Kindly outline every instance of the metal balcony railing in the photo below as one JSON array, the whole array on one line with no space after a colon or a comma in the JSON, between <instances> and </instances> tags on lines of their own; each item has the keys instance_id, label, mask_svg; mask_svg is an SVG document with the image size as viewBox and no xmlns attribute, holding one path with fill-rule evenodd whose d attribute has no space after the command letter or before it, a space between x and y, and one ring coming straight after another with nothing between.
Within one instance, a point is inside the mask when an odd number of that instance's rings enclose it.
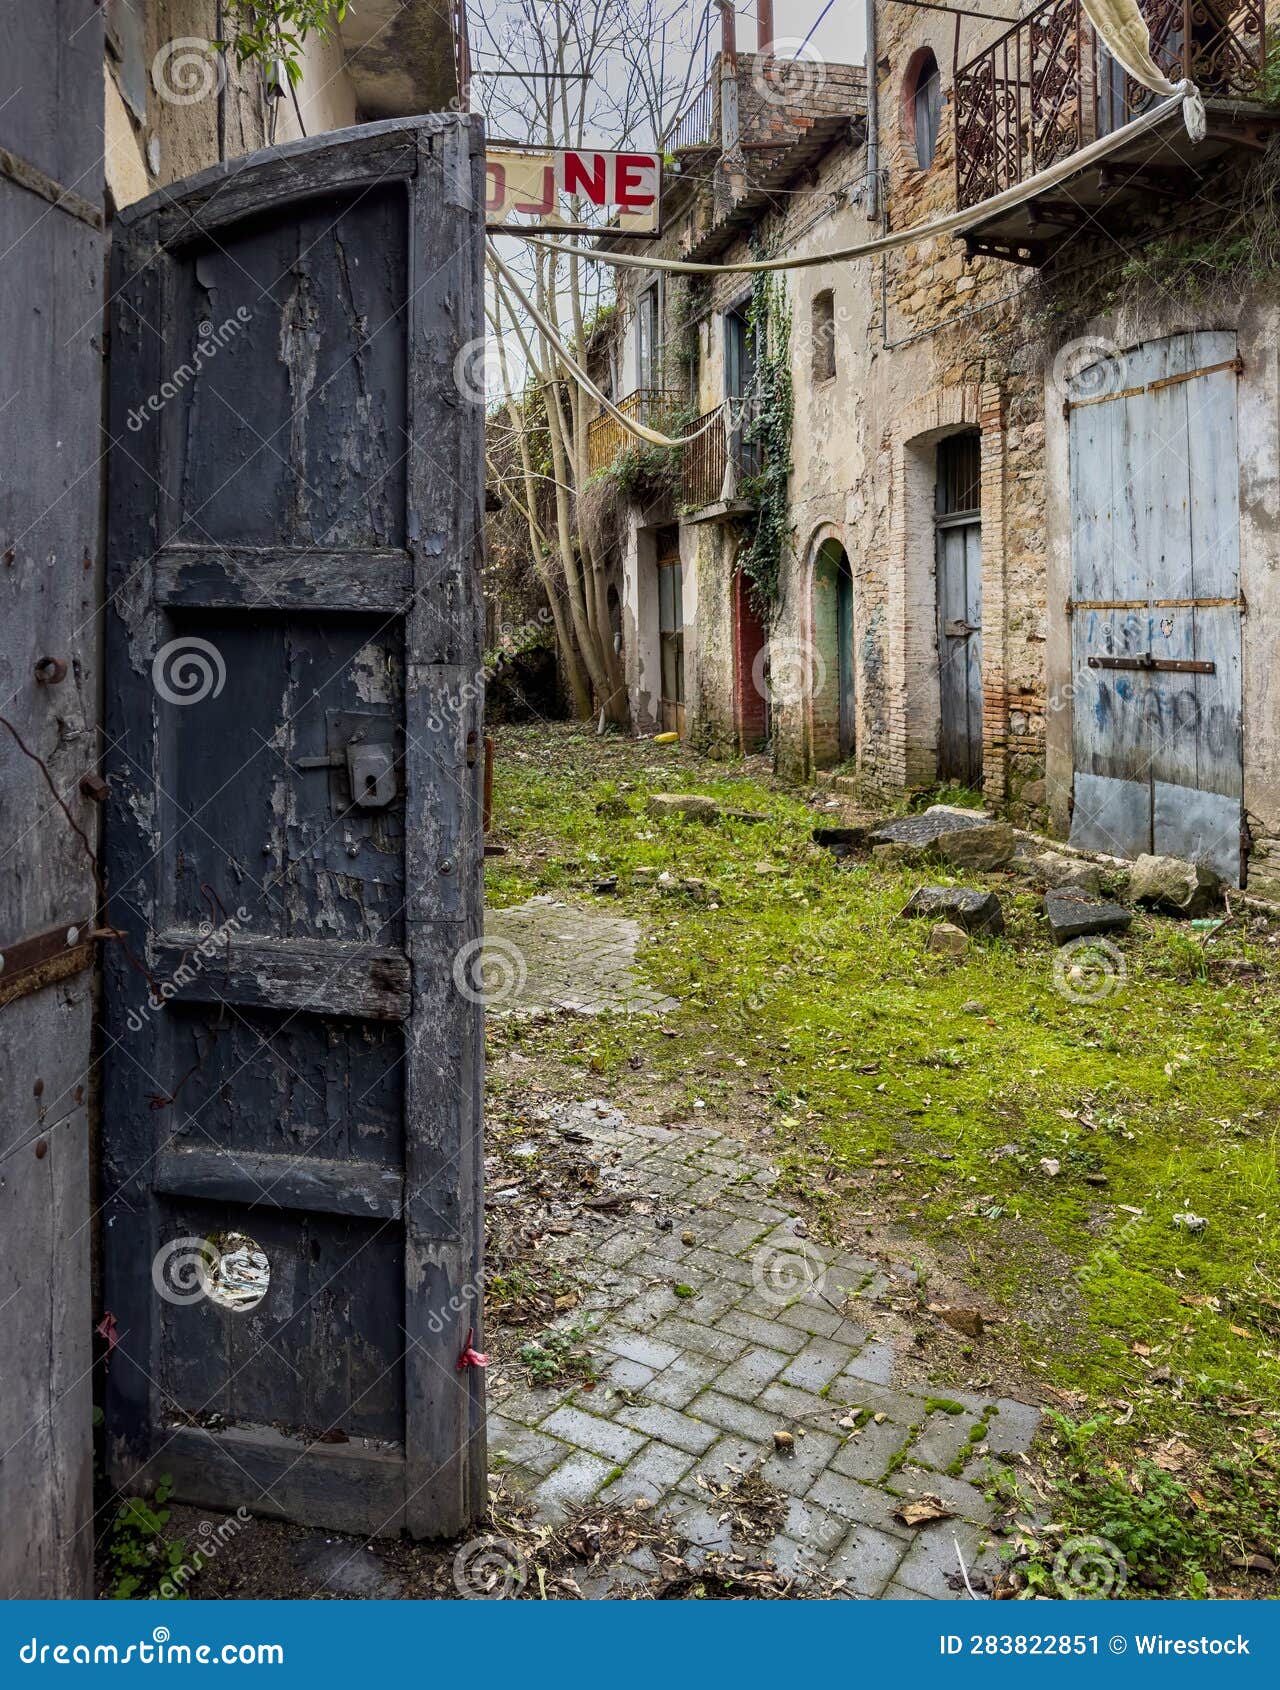
<instances>
[{"instance_id":1,"label":"metal balcony railing","mask_svg":"<svg viewBox=\"0 0 1280 1690\"><path fill-rule=\"evenodd\" d=\"M719 74L718 68L675 120L663 144L665 150L672 153L696 147L714 144L718 139L717 101Z\"/></svg>"},{"instance_id":2,"label":"metal balcony railing","mask_svg":"<svg viewBox=\"0 0 1280 1690\"><path fill-rule=\"evenodd\" d=\"M1078 0L1046 0L955 73L957 206L967 208L1027 179L1139 115L1157 97L1127 75L1101 45ZM1262 0L1139 0L1150 31L1152 57L1172 82L1190 77L1207 98L1261 99L1267 62L1267 31Z\"/></svg>"},{"instance_id":3,"label":"metal balcony railing","mask_svg":"<svg viewBox=\"0 0 1280 1690\"><path fill-rule=\"evenodd\" d=\"M615 402L618 408L626 417L667 433L685 403L680 394L665 390L642 388ZM639 443L610 413L603 413L589 423L587 437L588 471L592 474L608 468L622 451Z\"/></svg>"},{"instance_id":4,"label":"metal balcony railing","mask_svg":"<svg viewBox=\"0 0 1280 1690\"><path fill-rule=\"evenodd\" d=\"M757 401L750 399L729 401L690 423L682 461L682 502L687 509L698 510L736 496L745 480L758 474L763 466L763 455L759 443L746 438L757 413ZM726 473L731 463L735 472L726 485Z\"/></svg>"}]
</instances>

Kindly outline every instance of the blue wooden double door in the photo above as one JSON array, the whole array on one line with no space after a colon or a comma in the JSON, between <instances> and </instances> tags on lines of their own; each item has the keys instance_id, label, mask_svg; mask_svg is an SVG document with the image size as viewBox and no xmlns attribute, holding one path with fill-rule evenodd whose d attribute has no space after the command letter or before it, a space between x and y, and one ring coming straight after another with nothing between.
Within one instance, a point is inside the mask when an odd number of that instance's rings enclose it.
<instances>
[{"instance_id":1,"label":"blue wooden double door","mask_svg":"<svg viewBox=\"0 0 1280 1690\"><path fill-rule=\"evenodd\" d=\"M1151 851L1209 864L1234 885L1240 882L1243 797L1237 390L1239 374L1235 334L1215 331L1182 334L1152 341L1079 372L1067 397L1070 473L1072 673L1070 679L1074 765L1071 843L1125 857Z\"/></svg>"}]
</instances>

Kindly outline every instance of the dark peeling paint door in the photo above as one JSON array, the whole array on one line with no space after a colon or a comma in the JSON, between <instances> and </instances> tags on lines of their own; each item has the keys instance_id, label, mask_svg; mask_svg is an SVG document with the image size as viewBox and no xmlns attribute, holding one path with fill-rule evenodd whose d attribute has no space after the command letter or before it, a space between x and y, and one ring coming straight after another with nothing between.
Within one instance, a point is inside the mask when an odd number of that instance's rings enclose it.
<instances>
[{"instance_id":1,"label":"dark peeling paint door","mask_svg":"<svg viewBox=\"0 0 1280 1690\"><path fill-rule=\"evenodd\" d=\"M1075 770L1071 842L1125 857L1153 851L1209 864L1233 884L1241 878L1242 770L1236 340L1230 332L1202 332L1151 341L1082 372L1068 401L1072 564L1072 703Z\"/></svg>"},{"instance_id":2,"label":"dark peeling paint door","mask_svg":"<svg viewBox=\"0 0 1280 1690\"><path fill-rule=\"evenodd\" d=\"M111 916L125 940L108 948L105 1136L106 1298L120 1338L109 1363L108 1432L112 1479L140 1486L172 1473L177 1497L364 1533L453 1533L486 1506L481 1373L457 1364L479 1319L481 1006L466 986L480 929L479 582L483 419L453 378L460 351L481 334L480 128L471 119L430 118L355 129L208 172L121 216L113 256L107 866Z\"/></svg>"}]
</instances>

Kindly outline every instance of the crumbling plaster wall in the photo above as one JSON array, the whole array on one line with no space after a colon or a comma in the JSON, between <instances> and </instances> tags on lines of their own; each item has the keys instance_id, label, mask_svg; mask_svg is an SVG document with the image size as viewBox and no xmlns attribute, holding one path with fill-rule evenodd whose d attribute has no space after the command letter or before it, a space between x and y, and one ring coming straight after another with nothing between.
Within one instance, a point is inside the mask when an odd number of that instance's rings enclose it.
<instances>
[{"instance_id":1,"label":"crumbling plaster wall","mask_svg":"<svg viewBox=\"0 0 1280 1690\"><path fill-rule=\"evenodd\" d=\"M244 155L268 144L270 109L261 68L254 64L240 68L228 54L224 73L222 57L199 47L218 35L216 0L146 0L141 78L110 51L106 54L106 178L113 203L118 207L227 158ZM302 49L303 79L296 92L308 135L349 126L357 121L355 98L339 42L311 38ZM274 140L278 145L302 135L291 98L279 100Z\"/></svg>"}]
</instances>

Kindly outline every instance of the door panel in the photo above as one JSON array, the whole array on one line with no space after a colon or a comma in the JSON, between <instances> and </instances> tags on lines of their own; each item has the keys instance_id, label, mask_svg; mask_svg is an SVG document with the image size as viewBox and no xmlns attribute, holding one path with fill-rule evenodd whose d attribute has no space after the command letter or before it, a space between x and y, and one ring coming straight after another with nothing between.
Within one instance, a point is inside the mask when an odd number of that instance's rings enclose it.
<instances>
[{"instance_id":1,"label":"door panel","mask_svg":"<svg viewBox=\"0 0 1280 1690\"><path fill-rule=\"evenodd\" d=\"M1238 489L1235 336L1228 333L1195 333L1146 344L1124 355L1123 386L1115 395L1069 402L1072 551L1073 731L1076 775L1071 840L1079 846L1129 856L1151 850L1209 863L1233 883L1239 882L1242 796Z\"/></svg>"},{"instance_id":2,"label":"door panel","mask_svg":"<svg viewBox=\"0 0 1280 1690\"><path fill-rule=\"evenodd\" d=\"M944 779L955 779L969 785L980 784L982 777L981 574L981 524L970 521L939 526L937 537L937 580L939 631L940 721L939 775Z\"/></svg>"},{"instance_id":3,"label":"door panel","mask_svg":"<svg viewBox=\"0 0 1280 1690\"><path fill-rule=\"evenodd\" d=\"M463 990L480 931L480 663L481 411L459 398L453 360L481 331L481 133L471 119L427 118L364 127L210 172L121 215L115 236L109 565L112 600L106 862L114 917L125 939L109 953L104 1111L107 1299L121 1334L109 1376L107 1412L112 1480L142 1487L171 1472L176 1497L362 1533L452 1534L486 1507L481 1373L456 1363L480 1317L480 994Z\"/></svg>"}]
</instances>

